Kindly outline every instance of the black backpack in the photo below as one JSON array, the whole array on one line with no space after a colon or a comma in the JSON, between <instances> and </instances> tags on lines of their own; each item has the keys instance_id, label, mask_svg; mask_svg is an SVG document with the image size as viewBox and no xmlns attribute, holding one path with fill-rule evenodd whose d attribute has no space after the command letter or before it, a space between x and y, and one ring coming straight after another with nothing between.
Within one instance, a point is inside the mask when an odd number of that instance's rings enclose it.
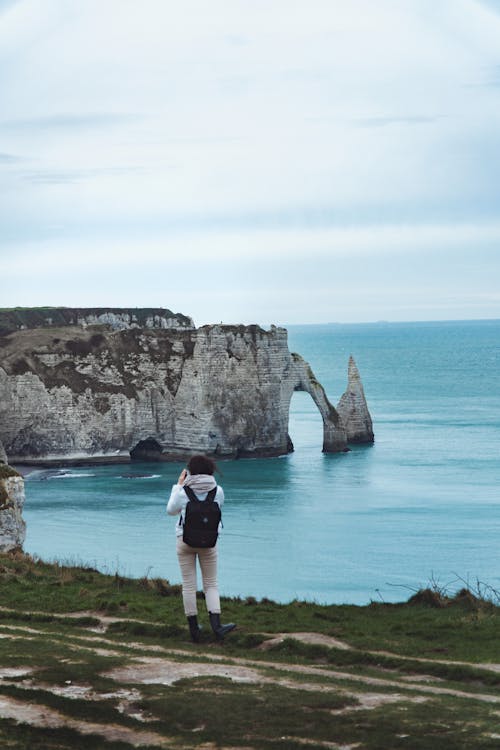
<instances>
[{"instance_id":1,"label":"black backpack","mask_svg":"<svg viewBox=\"0 0 500 750\"><path fill-rule=\"evenodd\" d=\"M217 491L217 486L209 491L205 500L200 501L193 490L189 487L183 487L189 499L186 505L183 528L183 541L191 547L207 548L214 547L217 541L219 525L221 521L221 510L219 504L215 502L215 498Z\"/></svg>"}]
</instances>

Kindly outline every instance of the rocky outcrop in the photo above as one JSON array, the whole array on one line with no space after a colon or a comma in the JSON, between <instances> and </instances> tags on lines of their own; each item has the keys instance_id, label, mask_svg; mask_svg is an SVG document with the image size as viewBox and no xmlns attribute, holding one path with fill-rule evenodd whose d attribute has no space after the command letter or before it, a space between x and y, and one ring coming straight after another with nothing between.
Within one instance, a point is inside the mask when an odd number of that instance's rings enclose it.
<instances>
[{"instance_id":1,"label":"rocky outcrop","mask_svg":"<svg viewBox=\"0 0 500 750\"><path fill-rule=\"evenodd\" d=\"M4 448L2 443L0 441L0 465L8 463L7 456Z\"/></svg>"},{"instance_id":2,"label":"rocky outcrop","mask_svg":"<svg viewBox=\"0 0 500 750\"><path fill-rule=\"evenodd\" d=\"M25 536L25 523L22 517L22 512L25 500L24 479L13 469L2 462L0 466L0 552L6 552L23 547Z\"/></svg>"},{"instance_id":3,"label":"rocky outcrop","mask_svg":"<svg viewBox=\"0 0 500 750\"><path fill-rule=\"evenodd\" d=\"M38 328L53 328L69 326L80 326L84 328L91 326L104 326L114 330L123 330L133 328L158 328L162 329L183 328L194 328L194 323L190 317L161 308L81 308L48 307L44 308L13 308L0 310L0 332Z\"/></svg>"},{"instance_id":4,"label":"rocky outcrop","mask_svg":"<svg viewBox=\"0 0 500 750\"><path fill-rule=\"evenodd\" d=\"M346 431L346 438L349 443L368 443L373 442L374 438L372 420L368 408L359 372L353 357L350 356L348 367L348 383L346 391L342 396L337 407L337 410Z\"/></svg>"},{"instance_id":5,"label":"rocky outcrop","mask_svg":"<svg viewBox=\"0 0 500 750\"><path fill-rule=\"evenodd\" d=\"M177 459L196 451L223 456L264 456L285 454L293 449L288 433L289 407L294 390L309 391L323 418L323 451L332 452L346 450L347 434L342 419L303 358L288 351L286 329L273 327L267 331L259 327L217 325L198 328L100 330L69 327L56 329L42 328L13 332L0 338L0 434L11 463L100 460L157 459L162 460Z\"/></svg>"}]
</instances>

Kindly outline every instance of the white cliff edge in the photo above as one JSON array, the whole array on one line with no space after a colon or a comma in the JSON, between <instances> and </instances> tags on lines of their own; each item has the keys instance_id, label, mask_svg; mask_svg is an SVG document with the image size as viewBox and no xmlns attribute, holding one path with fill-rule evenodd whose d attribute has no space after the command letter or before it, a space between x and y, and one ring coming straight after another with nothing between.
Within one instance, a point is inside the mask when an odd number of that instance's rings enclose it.
<instances>
[{"instance_id":1,"label":"white cliff edge","mask_svg":"<svg viewBox=\"0 0 500 750\"><path fill-rule=\"evenodd\" d=\"M179 460L195 451L227 457L258 457L282 455L294 450L288 432L290 403L295 390L309 392L323 419L323 452L344 452L349 442L373 442L371 422L357 368L350 364L350 383L337 411L304 358L288 350L287 329L272 327L267 332L258 326L209 325L196 329L157 329L99 330L68 326L54 331L47 327L4 334L0 363L0 437L12 463L40 464L83 461Z\"/></svg>"}]
</instances>

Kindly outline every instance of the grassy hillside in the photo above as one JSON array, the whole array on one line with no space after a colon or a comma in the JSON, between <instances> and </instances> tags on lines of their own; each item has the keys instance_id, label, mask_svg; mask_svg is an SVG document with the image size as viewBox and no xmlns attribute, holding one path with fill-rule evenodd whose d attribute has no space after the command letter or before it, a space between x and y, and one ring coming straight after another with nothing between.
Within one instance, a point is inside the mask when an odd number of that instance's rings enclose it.
<instances>
[{"instance_id":1,"label":"grassy hillside","mask_svg":"<svg viewBox=\"0 0 500 750\"><path fill-rule=\"evenodd\" d=\"M199 604L204 637L198 646L189 641L178 588L161 579L128 580L117 575L108 577L90 569L45 564L20 554L0 557L0 747L36 750L155 748L291 748L359 748L393 750L400 748L498 748L500 735L500 608L464 591L450 599L428 591L403 604L392 605L379 603L368 606L322 606L297 602L285 605L251 599L223 600L223 621L234 620L239 626L222 644L215 643L209 630L201 596Z\"/></svg>"}]
</instances>

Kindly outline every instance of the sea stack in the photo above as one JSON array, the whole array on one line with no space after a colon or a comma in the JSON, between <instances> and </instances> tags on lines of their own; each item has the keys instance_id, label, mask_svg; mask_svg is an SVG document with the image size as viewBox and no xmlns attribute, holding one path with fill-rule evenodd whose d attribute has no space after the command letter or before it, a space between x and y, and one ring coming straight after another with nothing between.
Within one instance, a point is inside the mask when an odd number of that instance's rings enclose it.
<instances>
[{"instance_id":1,"label":"sea stack","mask_svg":"<svg viewBox=\"0 0 500 750\"><path fill-rule=\"evenodd\" d=\"M349 359L348 370L348 385L338 404L337 409L346 431L347 443L372 443L374 439L372 420L368 408L363 387L358 369L352 354Z\"/></svg>"}]
</instances>

